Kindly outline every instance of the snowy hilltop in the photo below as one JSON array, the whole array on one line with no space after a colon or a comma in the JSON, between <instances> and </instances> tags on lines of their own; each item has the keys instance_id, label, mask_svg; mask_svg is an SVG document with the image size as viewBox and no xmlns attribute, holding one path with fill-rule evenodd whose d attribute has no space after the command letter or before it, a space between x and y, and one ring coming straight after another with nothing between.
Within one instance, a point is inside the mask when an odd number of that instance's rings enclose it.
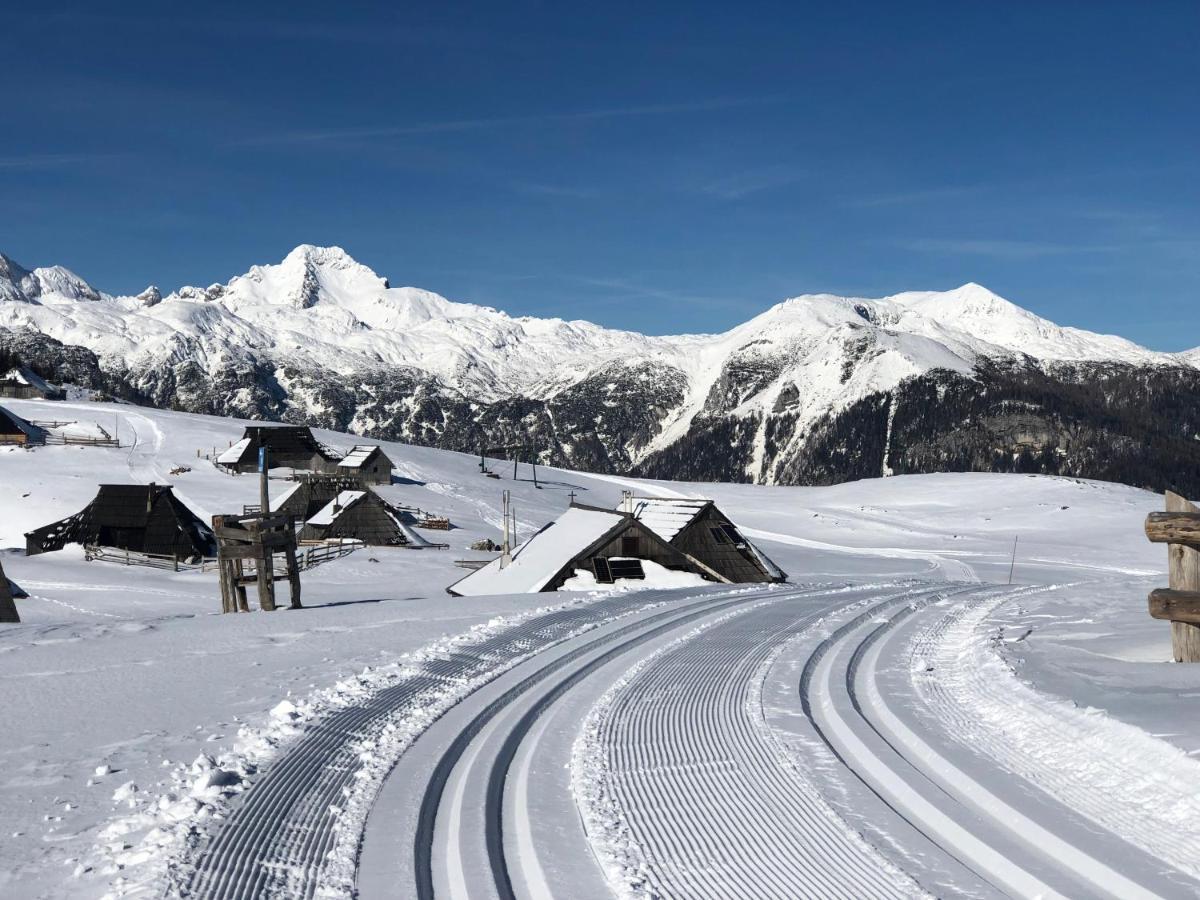
<instances>
[{"instance_id":1,"label":"snowy hilltop","mask_svg":"<svg viewBox=\"0 0 1200 900\"><path fill-rule=\"evenodd\" d=\"M1200 353L1157 353L1123 339L1056 325L973 283L945 292L908 292L876 300L820 294L791 298L721 335L652 336L603 328L589 322L520 317L389 282L336 247L301 245L277 265L257 266L223 284L117 297L102 292L62 266L28 270L0 254L0 340L43 369L70 360L57 378L88 381L143 402L195 411L301 422L459 450L518 443L533 446L544 460L602 471L633 471L669 477L777 482L835 481L858 476L947 468L1005 469L1036 465L1038 470L1102 476L1120 474L1092 470L1086 451L1094 430L1118 421L1116 438L1143 439L1144 426L1123 422L1161 393L1189 391L1200 383ZM1079 408L1080 397L1102 372L1111 387L1099 408ZM924 398L932 388L945 406L931 419Z\"/></svg>"}]
</instances>

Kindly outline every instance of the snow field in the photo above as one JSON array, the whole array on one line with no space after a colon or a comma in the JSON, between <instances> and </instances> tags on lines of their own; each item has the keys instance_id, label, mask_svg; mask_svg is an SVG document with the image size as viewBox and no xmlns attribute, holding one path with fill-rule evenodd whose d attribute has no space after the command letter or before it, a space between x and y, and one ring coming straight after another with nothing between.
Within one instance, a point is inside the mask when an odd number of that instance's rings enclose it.
<instances>
[{"instance_id":1,"label":"snow field","mask_svg":"<svg viewBox=\"0 0 1200 900\"><path fill-rule=\"evenodd\" d=\"M1193 787L1200 782L1200 761L1162 740L1091 708L1081 708L1034 690L1017 677L996 649L1003 640L993 618L1001 608L1015 602L1010 595L980 602L953 606L929 605L897 640L907 639L889 655L902 665L907 658L909 675L923 704L922 714L937 722L946 734L1057 799L1074 812L1195 879L1200 879L1200 796ZM872 660L885 648L872 649Z\"/></svg>"},{"instance_id":2,"label":"snow field","mask_svg":"<svg viewBox=\"0 0 1200 900\"><path fill-rule=\"evenodd\" d=\"M724 891L741 867L769 857L745 827L722 852L726 823L699 799L679 794L745 779L759 792L783 778L793 794L772 793L826 843L808 851L831 871L845 864L871 895L919 894L994 896L997 890L884 805L830 750L812 747L796 694L800 671L829 627L892 595L966 592L948 604L899 599L895 624L883 608L830 657L827 691L862 743L891 764L877 727L900 747L889 712L927 748L886 774L928 792L930 749L960 772L939 793L983 789L1086 855L1160 896L1194 895L1192 773L1200 729L1178 710L1200 687L1185 667L1166 666L1170 633L1144 614L1145 590L1165 582L1165 555L1140 535L1141 521L1162 499L1132 488L1063 479L968 475L906 476L819 489L652 483L555 471L540 492L524 482L484 480L470 456L383 443L408 481L384 489L390 499L450 514L452 551L358 553L315 570L305 578L305 611L219 617L213 577L84 562L78 549L28 558L15 551L23 531L82 508L100 481L169 482L201 516L257 501L257 482L220 473L194 455L241 435L239 422L103 404L20 402L11 405L25 417L105 423L120 413L123 449L53 447L0 452L0 540L7 572L34 595L19 604L24 623L0 630L0 683L9 727L0 736L0 895L63 898L178 893L210 877L214 897L254 889L267 896L369 896L355 862L398 853L412 872L414 822L430 768L483 703L584 645L591 648L527 685L490 719L492 740L468 745L472 763L460 772L459 851L473 896L493 895L497 858L517 885L581 885L580 898L602 896L604 876L589 857L572 870L564 833L578 826L564 774L559 796L547 797L540 776L589 711L579 702L678 635L668 631L642 642L643 626L608 644L596 640L646 617L714 597L695 590L578 596L572 622L597 615L590 632L570 637L574 625L516 641L529 616L555 615L537 595L449 599L442 592L471 539L497 536L500 489L513 489L525 535L562 511L570 489L595 505L614 506L624 485L641 494L711 497L799 582L856 582L854 590L806 599L745 595L754 610L710 626L638 668L606 708L652 676L659 690L643 694L637 750L659 767L640 776L659 792L654 805L627 787L647 845L629 882L672 893L676 881ZM1094 882L1049 866L986 814L972 808L979 833L1003 856L1061 894L1085 894ZM907 579L1004 580L1014 533L1020 533L1016 597L981 584L913 583ZM752 877L768 897L804 864L788 861ZM1120 777L1143 757L1168 780L1162 785ZM406 795L385 775L399 754L397 773L423 771ZM479 800L499 781L503 813ZM357 439L323 432L320 439L344 447ZM681 680L654 675L671 658ZM624 819L605 813L622 847ZM1085 763L1070 771L1070 748L1079 745ZM678 815L708 823L686 831ZM738 650L758 661L740 668ZM660 746L681 739L678 756Z\"/></svg>"}]
</instances>

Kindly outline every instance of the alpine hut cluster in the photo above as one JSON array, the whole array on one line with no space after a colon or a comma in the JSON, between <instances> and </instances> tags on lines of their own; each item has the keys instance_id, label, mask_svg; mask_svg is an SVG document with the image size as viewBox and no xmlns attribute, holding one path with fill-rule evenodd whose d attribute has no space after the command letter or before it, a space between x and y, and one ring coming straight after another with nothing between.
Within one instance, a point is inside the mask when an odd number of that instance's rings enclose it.
<instances>
[{"instance_id":1,"label":"alpine hut cluster","mask_svg":"<svg viewBox=\"0 0 1200 900\"><path fill-rule=\"evenodd\" d=\"M260 451L265 452L268 469L287 468L299 471L340 476L360 485L373 484L390 484L393 463L377 445L356 445L344 456L319 442L308 426L257 425L246 427L242 438L217 456L215 461L218 467L234 473L258 472Z\"/></svg>"},{"instance_id":2,"label":"alpine hut cluster","mask_svg":"<svg viewBox=\"0 0 1200 900\"><path fill-rule=\"evenodd\" d=\"M446 589L451 595L462 596L556 591L581 573L600 584L647 577L647 563L670 571L690 573L713 583L765 583L786 581L787 575L738 531L731 521L709 500L668 500L627 496L616 511L574 503L561 517L545 526L509 555L504 554Z\"/></svg>"}]
</instances>

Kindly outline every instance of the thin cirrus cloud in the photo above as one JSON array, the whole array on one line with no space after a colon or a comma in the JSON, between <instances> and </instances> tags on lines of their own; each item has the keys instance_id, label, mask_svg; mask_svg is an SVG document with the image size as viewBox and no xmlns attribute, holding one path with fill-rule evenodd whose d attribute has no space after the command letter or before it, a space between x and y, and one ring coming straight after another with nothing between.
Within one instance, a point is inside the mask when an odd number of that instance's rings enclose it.
<instances>
[{"instance_id":1,"label":"thin cirrus cloud","mask_svg":"<svg viewBox=\"0 0 1200 900\"><path fill-rule=\"evenodd\" d=\"M636 105L567 112L462 119L416 123L404 125L373 126L305 131L287 131L248 137L229 143L232 147L307 144L369 138L415 136L483 130L514 126L596 121L625 118L713 111L744 107L765 105L782 102L784 97L766 97L725 98L685 103Z\"/></svg>"},{"instance_id":2,"label":"thin cirrus cloud","mask_svg":"<svg viewBox=\"0 0 1200 900\"><path fill-rule=\"evenodd\" d=\"M739 200L755 194L792 185L804 178L807 173L799 168L785 165L776 165L741 171L712 180L699 186L700 193L723 200Z\"/></svg>"},{"instance_id":3,"label":"thin cirrus cloud","mask_svg":"<svg viewBox=\"0 0 1200 900\"><path fill-rule=\"evenodd\" d=\"M125 154L111 153L88 154L84 153L41 153L4 157L0 157L0 170L31 170L62 167L99 162L120 158Z\"/></svg>"},{"instance_id":4,"label":"thin cirrus cloud","mask_svg":"<svg viewBox=\"0 0 1200 900\"><path fill-rule=\"evenodd\" d=\"M897 242L899 246L909 251L949 255L967 255L1012 260L1023 260L1065 255L1109 253L1119 251L1121 247L1110 245L1092 245L1001 239L916 239Z\"/></svg>"}]
</instances>

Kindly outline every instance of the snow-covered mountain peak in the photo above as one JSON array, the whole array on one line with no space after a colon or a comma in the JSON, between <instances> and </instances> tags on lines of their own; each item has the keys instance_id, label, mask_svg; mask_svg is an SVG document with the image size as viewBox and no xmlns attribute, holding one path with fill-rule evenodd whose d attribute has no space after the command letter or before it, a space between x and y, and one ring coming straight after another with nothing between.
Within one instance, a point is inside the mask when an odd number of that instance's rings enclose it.
<instances>
[{"instance_id":1,"label":"snow-covered mountain peak","mask_svg":"<svg viewBox=\"0 0 1200 900\"><path fill-rule=\"evenodd\" d=\"M103 295L80 277L64 267L58 265L28 270L4 254L0 254L0 299L36 304L42 296L52 296L70 300L95 301L102 299Z\"/></svg>"}]
</instances>

